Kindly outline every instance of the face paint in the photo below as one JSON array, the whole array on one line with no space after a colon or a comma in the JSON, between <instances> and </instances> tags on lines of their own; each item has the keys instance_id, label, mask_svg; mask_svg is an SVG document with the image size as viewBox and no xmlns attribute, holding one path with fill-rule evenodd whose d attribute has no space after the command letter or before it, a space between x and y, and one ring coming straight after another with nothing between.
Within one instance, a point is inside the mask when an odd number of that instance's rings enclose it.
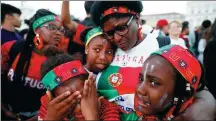
<instances>
[{"instance_id":1,"label":"face paint","mask_svg":"<svg viewBox=\"0 0 216 121\"><path fill-rule=\"evenodd\" d=\"M158 107L161 107L164 102L167 98L168 97L168 93L165 93L161 98L159 102Z\"/></svg>"},{"instance_id":2,"label":"face paint","mask_svg":"<svg viewBox=\"0 0 216 121\"><path fill-rule=\"evenodd\" d=\"M149 63L147 63L146 66L144 74L144 82L146 79L146 75Z\"/></svg>"},{"instance_id":3,"label":"face paint","mask_svg":"<svg viewBox=\"0 0 216 121\"><path fill-rule=\"evenodd\" d=\"M106 45L107 41L106 39L103 39L103 45Z\"/></svg>"},{"instance_id":4,"label":"face paint","mask_svg":"<svg viewBox=\"0 0 216 121\"><path fill-rule=\"evenodd\" d=\"M151 65L150 73L152 73L154 69L154 65Z\"/></svg>"}]
</instances>

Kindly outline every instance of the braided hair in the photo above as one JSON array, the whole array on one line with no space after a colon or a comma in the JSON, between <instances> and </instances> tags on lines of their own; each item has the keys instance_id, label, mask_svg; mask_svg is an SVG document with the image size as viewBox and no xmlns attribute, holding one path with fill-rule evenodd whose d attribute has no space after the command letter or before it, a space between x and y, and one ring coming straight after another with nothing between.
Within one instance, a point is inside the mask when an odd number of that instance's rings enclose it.
<instances>
[{"instance_id":1,"label":"braided hair","mask_svg":"<svg viewBox=\"0 0 216 121\"><path fill-rule=\"evenodd\" d=\"M39 18L47 15L57 15L45 9L39 9L30 20L29 25L29 29L24 46L24 47L20 54L20 57L16 66L15 71L14 79L17 80L24 80L27 74L28 70L30 64L31 56L33 49L34 46L33 41L34 37L36 36L34 31L33 28L33 22Z\"/></svg>"}]
</instances>

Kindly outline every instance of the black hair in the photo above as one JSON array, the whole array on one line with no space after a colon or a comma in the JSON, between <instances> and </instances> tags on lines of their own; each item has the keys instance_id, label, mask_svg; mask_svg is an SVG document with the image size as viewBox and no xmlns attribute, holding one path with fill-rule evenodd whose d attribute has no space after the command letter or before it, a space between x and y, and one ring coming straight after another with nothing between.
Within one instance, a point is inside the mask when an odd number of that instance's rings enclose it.
<instances>
[{"instance_id":1,"label":"black hair","mask_svg":"<svg viewBox=\"0 0 216 121\"><path fill-rule=\"evenodd\" d=\"M204 20L202 23L202 28L205 29L211 26L211 24L212 24L210 20Z\"/></svg>"},{"instance_id":2,"label":"black hair","mask_svg":"<svg viewBox=\"0 0 216 121\"><path fill-rule=\"evenodd\" d=\"M189 22L188 21L184 21L182 24L182 32L186 29L190 28L189 27Z\"/></svg>"},{"instance_id":3,"label":"black hair","mask_svg":"<svg viewBox=\"0 0 216 121\"><path fill-rule=\"evenodd\" d=\"M56 50L53 46L53 48L46 51L45 53L48 57L47 61L44 62L41 67L41 72L42 78L50 71L56 67L62 64L72 61L77 60L75 57L63 52L64 51L61 51L57 49ZM86 80L88 78L88 74L80 74L82 75L78 75L72 78L72 79L79 78L82 80ZM55 96L54 92L55 90L55 89L51 91L52 95Z\"/></svg>"},{"instance_id":4,"label":"black hair","mask_svg":"<svg viewBox=\"0 0 216 121\"><path fill-rule=\"evenodd\" d=\"M94 2L95 1L85 1L84 6L86 13L89 14L92 6Z\"/></svg>"},{"instance_id":5,"label":"black hair","mask_svg":"<svg viewBox=\"0 0 216 121\"><path fill-rule=\"evenodd\" d=\"M18 81L18 80L22 81L23 79L24 81L27 74L30 63L32 51L34 46L33 42L34 36L35 38L35 33L33 29L33 22L39 18L47 15L57 15L45 9L39 9L30 20L30 24L29 29L24 46L24 47L21 52L20 55L18 62L15 69L14 79Z\"/></svg>"},{"instance_id":6,"label":"black hair","mask_svg":"<svg viewBox=\"0 0 216 121\"><path fill-rule=\"evenodd\" d=\"M4 23L5 18L6 14L7 14L11 15L15 13L21 15L22 13L20 9L9 4L1 3L1 22Z\"/></svg>"},{"instance_id":7,"label":"black hair","mask_svg":"<svg viewBox=\"0 0 216 121\"><path fill-rule=\"evenodd\" d=\"M105 10L112 7L117 6L124 6L133 11L134 11L139 14L142 12L143 8L142 2L140 1L95 1L91 9L92 20L93 20L96 25L102 25L102 23L106 20L108 19L103 19L107 17L104 17L101 21L101 16L104 11ZM114 15L112 14L111 16L114 17L118 17L118 16L122 18L122 16L120 16L125 14L118 14ZM132 15L130 14L126 14L126 16ZM109 16L110 16L110 15L107 15Z\"/></svg>"}]
</instances>

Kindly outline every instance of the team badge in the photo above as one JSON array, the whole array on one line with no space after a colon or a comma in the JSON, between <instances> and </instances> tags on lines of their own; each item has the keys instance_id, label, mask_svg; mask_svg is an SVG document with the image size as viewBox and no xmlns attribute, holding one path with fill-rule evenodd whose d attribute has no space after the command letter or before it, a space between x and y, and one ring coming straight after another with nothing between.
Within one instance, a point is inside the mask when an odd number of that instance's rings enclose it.
<instances>
[{"instance_id":1,"label":"team badge","mask_svg":"<svg viewBox=\"0 0 216 121\"><path fill-rule=\"evenodd\" d=\"M180 67L184 69L188 68L187 67L186 61L185 63L183 60L180 60L179 63Z\"/></svg>"},{"instance_id":2,"label":"team badge","mask_svg":"<svg viewBox=\"0 0 216 121\"><path fill-rule=\"evenodd\" d=\"M78 69L77 68L73 68L72 71L73 74L77 74L78 73Z\"/></svg>"},{"instance_id":3,"label":"team badge","mask_svg":"<svg viewBox=\"0 0 216 121\"><path fill-rule=\"evenodd\" d=\"M61 77L57 76L55 80L58 84L61 83L61 79L62 81Z\"/></svg>"},{"instance_id":4,"label":"team badge","mask_svg":"<svg viewBox=\"0 0 216 121\"><path fill-rule=\"evenodd\" d=\"M116 73L111 75L110 75L108 79L109 79L109 82L112 87L117 87L121 84L122 80L122 75L120 73Z\"/></svg>"},{"instance_id":5,"label":"team badge","mask_svg":"<svg viewBox=\"0 0 216 121\"><path fill-rule=\"evenodd\" d=\"M197 80L197 79L196 75L192 80L193 84L195 84Z\"/></svg>"}]
</instances>

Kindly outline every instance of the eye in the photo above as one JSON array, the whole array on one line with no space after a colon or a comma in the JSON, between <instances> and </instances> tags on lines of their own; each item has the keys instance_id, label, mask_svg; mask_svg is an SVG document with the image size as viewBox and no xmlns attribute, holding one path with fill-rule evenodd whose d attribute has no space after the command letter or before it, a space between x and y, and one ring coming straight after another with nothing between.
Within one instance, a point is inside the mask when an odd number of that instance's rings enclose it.
<instances>
[{"instance_id":1,"label":"eye","mask_svg":"<svg viewBox=\"0 0 216 121\"><path fill-rule=\"evenodd\" d=\"M108 50L107 52L109 55L113 55L113 51L112 50Z\"/></svg>"},{"instance_id":2,"label":"eye","mask_svg":"<svg viewBox=\"0 0 216 121\"><path fill-rule=\"evenodd\" d=\"M47 29L52 30L56 30L58 28L55 26L51 25L47 27L49 28Z\"/></svg>"},{"instance_id":3,"label":"eye","mask_svg":"<svg viewBox=\"0 0 216 121\"><path fill-rule=\"evenodd\" d=\"M100 51L100 49L98 48L93 49L97 52L95 53L99 53Z\"/></svg>"},{"instance_id":4,"label":"eye","mask_svg":"<svg viewBox=\"0 0 216 121\"><path fill-rule=\"evenodd\" d=\"M116 26L116 31L121 32L125 31L127 28L126 26L118 26L117 28Z\"/></svg>"},{"instance_id":5,"label":"eye","mask_svg":"<svg viewBox=\"0 0 216 121\"><path fill-rule=\"evenodd\" d=\"M139 82L143 82L143 78L140 74L138 78L139 80Z\"/></svg>"},{"instance_id":6,"label":"eye","mask_svg":"<svg viewBox=\"0 0 216 121\"><path fill-rule=\"evenodd\" d=\"M160 85L160 83L154 79L152 79L151 78L150 83L152 86L156 86Z\"/></svg>"}]
</instances>

